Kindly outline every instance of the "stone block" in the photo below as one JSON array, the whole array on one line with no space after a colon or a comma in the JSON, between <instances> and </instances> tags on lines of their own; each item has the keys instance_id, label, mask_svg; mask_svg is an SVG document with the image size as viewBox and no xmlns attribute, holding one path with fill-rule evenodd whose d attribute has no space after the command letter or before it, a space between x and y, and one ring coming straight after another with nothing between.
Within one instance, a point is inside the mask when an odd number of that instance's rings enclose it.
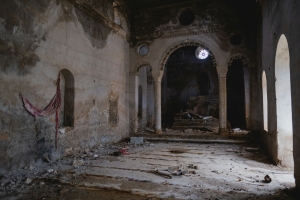
<instances>
[{"instance_id":1,"label":"stone block","mask_svg":"<svg viewBox=\"0 0 300 200\"><path fill-rule=\"evenodd\" d=\"M130 143L133 144L143 144L144 142L143 141L143 137L131 137L130 139Z\"/></svg>"}]
</instances>

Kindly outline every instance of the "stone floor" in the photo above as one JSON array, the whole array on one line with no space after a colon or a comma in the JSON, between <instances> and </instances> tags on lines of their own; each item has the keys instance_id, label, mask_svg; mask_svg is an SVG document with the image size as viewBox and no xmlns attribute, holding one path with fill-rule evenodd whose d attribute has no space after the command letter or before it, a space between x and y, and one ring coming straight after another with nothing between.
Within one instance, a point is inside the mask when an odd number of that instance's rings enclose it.
<instances>
[{"instance_id":1,"label":"stone floor","mask_svg":"<svg viewBox=\"0 0 300 200\"><path fill-rule=\"evenodd\" d=\"M76 199L88 200L93 199L149 199L216 199L271 199L298 199L292 189L295 185L292 170L273 165L257 145L249 144L202 144L180 143L148 143L139 146L126 143L120 143L113 145L100 147L92 150L72 149L67 150L63 159L50 163L46 160L35 166L31 166L11 174L1 175L0 199L57 199L61 200ZM113 156L112 153L118 151L118 147L128 147L129 155ZM169 175L165 176L152 173L154 169ZM266 183L264 178L268 174L272 179L271 183ZM178 173L180 175L173 175L169 171ZM184 175L180 174L180 169Z\"/></svg>"}]
</instances>

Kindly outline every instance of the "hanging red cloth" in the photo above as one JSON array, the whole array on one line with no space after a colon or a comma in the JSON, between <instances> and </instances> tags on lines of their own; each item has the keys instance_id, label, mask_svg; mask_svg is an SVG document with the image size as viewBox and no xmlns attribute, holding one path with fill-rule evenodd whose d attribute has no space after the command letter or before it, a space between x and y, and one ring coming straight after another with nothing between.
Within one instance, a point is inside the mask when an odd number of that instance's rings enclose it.
<instances>
[{"instance_id":1,"label":"hanging red cloth","mask_svg":"<svg viewBox=\"0 0 300 200\"><path fill-rule=\"evenodd\" d=\"M55 143L55 147L57 150L58 130L59 113L59 109L61 104L60 82L60 74L59 72L58 77L56 83L56 88L57 86L56 93L48 105L43 109L39 109L32 105L29 101L29 100L24 97L23 96L20 91L19 95L21 99L26 110L31 114L35 116L35 118L38 116L48 116L54 113L55 111L56 115L55 122L56 122L56 126Z\"/></svg>"}]
</instances>

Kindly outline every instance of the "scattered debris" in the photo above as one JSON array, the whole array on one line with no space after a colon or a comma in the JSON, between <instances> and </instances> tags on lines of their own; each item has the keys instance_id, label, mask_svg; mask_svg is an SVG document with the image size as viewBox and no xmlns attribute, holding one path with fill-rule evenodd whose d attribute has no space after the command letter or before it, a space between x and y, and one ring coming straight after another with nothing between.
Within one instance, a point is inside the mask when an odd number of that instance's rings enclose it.
<instances>
[{"instance_id":1,"label":"scattered debris","mask_svg":"<svg viewBox=\"0 0 300 200\"><path fill-rule=\"evenodd\" d=\"M246 148L246 151L253 152L254 151L258 151L260 149L258 148Z\"/></svg>"},{"instance_id":2,"label":"scattered debris","mask_svg":"<svg viewBox=\"0 0 300 200\"><path fill-rule=\"evenodd\" d=\"M32 179L28 178L27 178L25 182L28 186L32 181Z\"/></svg>"},{"instance_id":3,"label":"scattered debris","mask_svg":"<svg viewBox=\"0 0 300 200\"><path fill-rule=\"evenodd\" d=\"M46 154L45 153L44 158L47 162L51 163L51 159L50 161L49 156L50 155Z\"/></svg>"},{"instance_id":4,"label":"scattered debris","mask_svg":"<svg viewBox=\"0 0 300 200\"><path fill-rule=\"evenodd\" d=\"M119 152L123 155L128 155L129 154L128 149L124 147L125 148L119 148Z\"/></svg>"},{"instance_id":5,"label":"scattered debris","mask_svg":"<svg viewBox=\"0 0 300 200\"><path fill-rule=\"evenodd\" d=\"M66 129L64 128L62 128L58 130L61 134L64 134L66 131Z\"/></svg>"},{"instance_id":6,"label":"scattered debris","mask_svg":"<svg viewBox=\"0 0 300 200\"><path fill-rule=\"evenodd\" d=\"M193 164L189 164L188 167L188 168L192 169L196 169L197 171L198 167L198 166Z\"/></svg>"},{"instance_id":7,"label":"scattered debris","mask_svg":"<svg viewBox=\"0 0 300 200\"><path fill-rule=\"evenodd\" d=\"M153 133L156 132L154 130L147 127L143 130Z\"/></svg>"},{"instance_id":8,"label":"scattered debris","mask_svg":"<svg viewBox=\"0 0 300 200\"><path fill-rule=\"evenodd\" d=\"M166 172L164 172L156 170L149 171L152 173L160 176L161 176L165 178L172 179L172 176Z\"/></svg>"},{"instance_id":9,"label":"scattered debris","mask_svg":"<svg viewBox=\"0 0 300 200\"><path fill-rule=\"evenodd\" d=\"M82 160L74 160L73 162L73 166L80 166L84 164L84 161Z\"/></svg>"},{"instance_id":10,"label":"scattered debris","mask_svg":"<svg viewBox=\"0 0 300 200\"><path fill-rule=\"evenodd\" d=\"M95 153L93 157L95 158L97 158L100 157L96 154Z\"/></svg>"},{"instance_id":11,"label":"scattered debris","mask_svg":"<svg viewBox=\"0 0 300 200\"><path fill-rule=\"evenodd\" d=\"M169 151L171 152L170 153L176 154L180 154L185 153L189 150L183 149L174 149Z\"/></svg>"},{"instance_id":12,"label":"scattered debris","mask_svg":"<svg viewBox=\"0 0 300 200\"><path fill-rule=\"evenodd\" d=\"M52 169L48 169L47 172L49 173L53 173L55 171Z\"/></svg>"},{"instance_id":13,"label":"scattered debris","mask_svg":"<svg viewBox=\"0 0 300 200\"><path fill-rule=\"evenodd\" d=\"M189 133L193 132L193 130L191 129L186 129L182 132Z\"/></svg>"},{"instance_id":14,"label":"scattered debris","mask_svg":"<svg viewBox=\"0 0 300 200\"><path fill-rule=\"evenodd\" d=\"M268 175L267 174L264 178L264 182L266 183L270 183L272 180L270 176Z\"/></svg>"}]
</instances>

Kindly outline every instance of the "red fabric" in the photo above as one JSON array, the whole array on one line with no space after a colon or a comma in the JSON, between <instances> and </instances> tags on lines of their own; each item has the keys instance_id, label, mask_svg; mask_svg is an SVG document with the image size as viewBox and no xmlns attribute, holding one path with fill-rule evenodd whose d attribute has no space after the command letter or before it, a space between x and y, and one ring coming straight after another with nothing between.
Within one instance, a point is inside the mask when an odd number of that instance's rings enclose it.
<instances>
[{"instance_id":1,"label":"red fabric","mask_svg":"<svg viewBox=\"0 0 300 200\"><path fill-rule=\"evenodd\" d=\"M58 77L56 84L57 87L56 92L56 93L48 105L43 109L41 109L37 108L30 103L29 100L22 96L21 91L19 95L22 101L25 108L28 112L36 117L39 116L48 116L54 113L55 111L56 115L55 121L56 123L56 127L55 144L56 150L57 148L57 142L58 128L59 114L59 110L61 103L60 83L60 82L60 74L59 72Z\"/></svg>"}]
</instances>

